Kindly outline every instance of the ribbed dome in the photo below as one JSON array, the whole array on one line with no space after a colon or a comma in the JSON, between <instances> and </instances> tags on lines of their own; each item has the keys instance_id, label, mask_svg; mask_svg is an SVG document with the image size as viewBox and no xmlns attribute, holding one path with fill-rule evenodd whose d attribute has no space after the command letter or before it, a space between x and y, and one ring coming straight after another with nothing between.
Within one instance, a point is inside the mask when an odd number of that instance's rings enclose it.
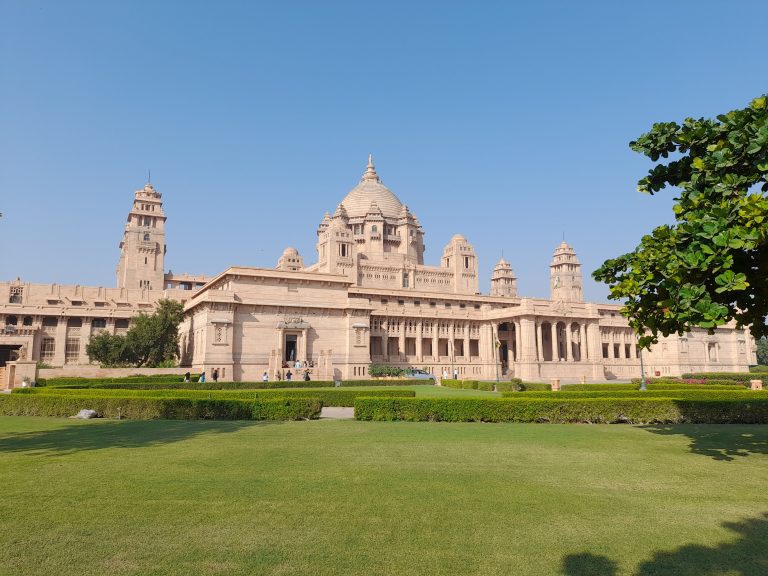
<instances>
[{"instance_id":1,"label":"ribbed dome","mask_svg":"<svg viewBox=\"0 0 768 576\"><path fill-rule=\"evenodd\" d=\"M376 204L385 218L397 219L400 215L403 206L400 200L387 187L382 184L376 172L371 158L369 157L368 167L359 184L349 192L342 202L349 218L363 217L369 212L372 202Z\"/></svg>"}]
</instances>

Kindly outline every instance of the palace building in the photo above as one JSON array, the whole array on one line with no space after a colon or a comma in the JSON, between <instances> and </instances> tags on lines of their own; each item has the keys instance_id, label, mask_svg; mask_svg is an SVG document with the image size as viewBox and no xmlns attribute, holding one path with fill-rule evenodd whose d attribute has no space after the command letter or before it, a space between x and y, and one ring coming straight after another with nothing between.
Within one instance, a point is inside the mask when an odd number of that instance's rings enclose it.
<instances>
[{"instance_id":1,"label":"palace building","mask_svg":"<svg viewBox=\"0 0 768 576\"><path fill-rule=\"evenodd\" d=\"M286 248L274 269L234 266L212 278L164 272L165 240L162 195L149 183L135 193L120 246L116 288L0 282L0 387L19 381L8 373L6 365L42 363L52 366L82 366L89 363L84 349L91 335L103 329L115 333L127 331L132 317L143 311L150 312L161 297L179 300L185 304L185 318L180 328L180 365L209 372L216 369L223 380L259 380L265 371L273 380L298 362L317 379L366 379L370 363L423 368L437 375L456 373L459 378L486 379L517 377L530 381L554 379L599 381L632 378L640 375L640 356L633 333L615 304L588 303L583 300L581 265L574 249L564 241L555 248L551 262L549 298L520 297L512 267L503 257L493 268L489 295L478 292L478 257L469 241L457 233L444 248L438 265L424 264L425 233L417 217L381 181L370 158L361 180L317 226L316 262L308 265L295 248ZM699 371L745 371L756 362L754 341L747 330L727 325L711 335L700 329L662 339L651 351L642 353L648 375L671 375Z\"/></svg>"}]
</instances>

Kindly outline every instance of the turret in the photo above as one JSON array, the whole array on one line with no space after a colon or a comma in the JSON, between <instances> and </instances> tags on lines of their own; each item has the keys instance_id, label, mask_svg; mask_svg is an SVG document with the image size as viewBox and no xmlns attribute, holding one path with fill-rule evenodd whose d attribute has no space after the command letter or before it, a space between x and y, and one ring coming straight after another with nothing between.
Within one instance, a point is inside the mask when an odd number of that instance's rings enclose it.
<instances>
[{"instance_id":1,"label":"turret","mask_svg":"<svg viewBox=\"0 0 768 576\"><path fill-rule=\"evenodd\" d=\"M550 276L551 300L555 301L578 302L583 301L582 278L581 265L573 248L564 241L554 251L552 263L550 265Z\"/></svg>"},{"instance_id":2,"label":"turret","mask_svg":"<svg viewBox=\"0 0 768 576\"><path fill-rule=\"evenodd\" d=\"M448 245L444 248L443 255L441 259L441 267L449 269L453 274L453 293L476 294L478 291L477 258L475 254L474 249L463 236L457 234L451 240Z\"/></svg>"},{"instance_id":3,"label":"turret","mask_svg":"<svg viewBox=\"0 0 768 576\"><path fill-rule=\"evenodd\" d=\"M491 296L513 297L517 297L517 288L516 283L517 279L510 264L502 257L494 268L491 280Z\"/></svg>"}]
</instances>

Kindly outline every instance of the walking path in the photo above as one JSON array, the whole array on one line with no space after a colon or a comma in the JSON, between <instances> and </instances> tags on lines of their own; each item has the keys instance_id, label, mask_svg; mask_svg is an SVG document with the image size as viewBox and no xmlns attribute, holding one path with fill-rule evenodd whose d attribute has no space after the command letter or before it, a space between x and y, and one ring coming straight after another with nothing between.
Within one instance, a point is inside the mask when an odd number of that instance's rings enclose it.
<instances>
[{"instance_id":1,"label":"walking path","mask_svg":"<svg viewBox=\"0 0 768 576\"><path fill-rule=\"evenodd\" d=\"M320 419L354 419L354 407L322 407Z\"/></svg>"}]
</instances>

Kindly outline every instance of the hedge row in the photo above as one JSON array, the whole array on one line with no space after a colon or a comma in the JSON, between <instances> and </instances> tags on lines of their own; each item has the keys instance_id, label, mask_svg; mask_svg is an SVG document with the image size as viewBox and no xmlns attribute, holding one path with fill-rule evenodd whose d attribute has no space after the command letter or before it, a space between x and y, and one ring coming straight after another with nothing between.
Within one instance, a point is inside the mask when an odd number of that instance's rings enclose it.
<instances>
[{"instance_id":1,"label":"hedge row","mask_svg":"<svg viewBox=\"0 0 768 576\"><path fill-rule=\"evenodd\" d=\"M40 386L57 387L61 386L70 387L68 386L86 387L96 384L104 384L108 383L119 384L144 383L144 382L155 383L182 383L184 376L175 374L158 374L154 375L136 375L124 377L106 378L67 377L39 378L36 385ZM193 382L197 382L200 374L194 374L190 376Z\"/></svg>"},{"instance_id":2,"label":"hedge row","mask_svg":"<svg viewBox=\"0 0 768 576\"><path fill-rule=\"evenodd\" d=\"M645 391L633 390L609 391L563 391L555 393L539 392L527 392L523 393L507 392L502 394L502 398L545 398L556 399L615 398L665 398L703 400L723 400L753 398L763 398L768 399L768 391L752 391L747 389L739 388L737 390L689 389L652 390Z\"/></svg>"},{"instance_id":3,"label":"hedge row","mask_svg":"<svg viewBox=\"0 0 768 576\"><path fill-rule=\"evenodd\" d=\"M494 382L489 382L473 380L465 380L443 379L441 381L441 385L445 387L457 389L477 390L486 391L493 391Z\"/></svg>"},{"instance_id":4,"label":"hedge row","mask_svg":"<svg viewBox=\"0 0 768 576\"><path fill-rule=\"evenodd\" d=\"M768 366L764 365L757 365L749 367L749 371L751 373L768 373Z\"/></svg>"},{"instance_id":5,"label":"hedge row","mask_svg":"<svg viewBox=\"0 0 768 576\"><path fill-rule=\"evenodd\" d=\"M0 395L0 415L35 416L55 416L60 417L73 416L83 409L95 410L100 416L109 418L191 420L202 419L225 420L288 420L311 419L319 417L323 402L314 398L239 400L233 399L118 397L100 397L77 395L39 394L29 394Z\"/></svg>"},{"instance_id":6,"label":"hedge row","mask_svg":"<svg viewBox=\"0 0 768 576\"><path fill-rule=\"evenodd\" d=\"M295 381L255 382L207 381L203 383L197 382L121 382L117 383L100 381L87 384L62 384L54 386L42 386L44 387L58 390L65 389L74 389L97 390L105 389L126 390L243 390L266 389L333 387L335 382L329 381L309 381L297 380Z\"/></svg>"},{"instance_id":7,"label":"hedge row","mask_svg":"<svg viewBox=\"0 0 768 576\"><path fill-rule=\"evenodd\" d=\"M73 397L111 398L115 397L130 398L175 398L224 400L228 399L250 401L283 398L316 398L322 401L323 406L342 407L350 407L354 405L354 399L359 396L382 397L414 397L416 393L412 390L361 390L334 388L316 389L254 390L214 390L210 391L194 390L123 390L101 389L65 389L23 388L14 390L11 396L24 395L40 396L47 395L55 395Z\"/></svg>"},{"instance_id":8,"label":"hedge row","mask_svg":"<svg viewBox=\"0 0 768 576\"><path fill-rule=\"evenodd\" d=\"M500 386L502 383L497 384L497 391L502 392L514 392L537 391L551 391L551 384L543 383L523 382L519 384L513 383L508 387L504 386Z\"/></svg>"},{"instance_id":9,"label":"hedge row","mask_svg":"<svg viewBox=\"0 0 768 576\"><path fill-rule=\"evenodd\" d=\"M681 381L676 383L656 382L652 382L646 385L648 390L732 390L737 391L746 388L742 385L734 382L727 384L716 384L704 385L686 384ZM582 384L564 385L561 390L570 392L581 391L625 391L640 390L639 378L637 383L627 384Z\"/></svg>"},{"instance_id":10,"label":"hedge row","mask_svg":"<svg viewBox=\"0 0 768 576\"><path fill-rule=\"evenodd\" d=\"M597 398L578 400L537 399L423 398L397 398L389 399L360 397L355 402L355 415L358 420L394 421L499 422L596 423L668 424L673 423L768 423L768 399L711 401L703 400L683 400L660 398L638 399L609 399Z\"/></svg>"},{"instance_id":11,"label":"hedge row","mask_svg":"<svg viewBox=\"0 0 768 576\"><path fill-rule=\"evenodd\" d=\"M181 377L176 377L172 380L156 377L140 379L131 377L122 379L114 378L110 379L68 378L49 379L38 382L38 386L50 388L65 389L116 389L139 390L168 389L193 390L239 390L289 388L315 388L334 387L335 381L305 381L300 378L289 381L272 381L268 382L258 381L253 382L209 381L201 383L195 379L191 382L183 382ZM342 387L377 386L398 386L420 384L434 384L434 380L424 380L403 379L399 380L348 380L340 382Z\"/></svg>"},{"instance_id":12,"label":"hedge row","mask_svg":"<svg viewBox=\"0 0 768 576\"><path fill-rule=\"evenodd\" d=\"M752 379L761 379L765 385L768 381L768 374L752 373L731 373L704 372L700 373L687 373L682 375L682 380L706 380L704 381L719 380L734 381L747 383Z\"/></svg>"}]
</instances>

